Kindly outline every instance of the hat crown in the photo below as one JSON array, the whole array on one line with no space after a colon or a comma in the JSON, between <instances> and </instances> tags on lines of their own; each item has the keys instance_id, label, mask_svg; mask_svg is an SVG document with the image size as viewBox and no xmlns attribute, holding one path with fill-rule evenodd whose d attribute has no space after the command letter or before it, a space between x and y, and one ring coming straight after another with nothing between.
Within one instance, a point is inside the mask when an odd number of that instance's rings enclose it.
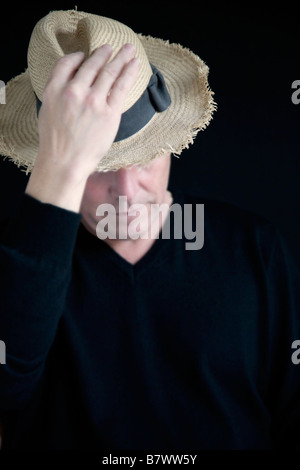
<instances>
[{"instance_id":1,"label":"hat crown","mask_svg":"<svg viewBox=\"0 0 300 470\"><path fill-rule=\"evenodd\" d=\"M68 11L53 11L39 21L36 25L31 36L28 49L28 65L32 86L38 98L42 101L43 92L52 70L57 60L67 54L78 51L83 51L87 59L98 47L106 43L110 44L113 49L112 59L124 43L131 43L135 46L136 54L141 64L137 79L129 93L123 107L123 112L130 108L141 96L149 82L152 72L147 55L140 40L131 28L113 19L74 10Z\"/></svg>"}]
</instances>

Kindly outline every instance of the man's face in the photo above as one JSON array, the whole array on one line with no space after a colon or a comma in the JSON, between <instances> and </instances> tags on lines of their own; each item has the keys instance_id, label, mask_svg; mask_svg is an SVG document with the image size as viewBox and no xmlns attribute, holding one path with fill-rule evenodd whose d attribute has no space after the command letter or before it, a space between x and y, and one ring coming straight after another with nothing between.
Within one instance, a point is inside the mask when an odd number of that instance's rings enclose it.
<instances>
[{"instance_id":1,"label":"man's face","mask_svg":"<svg viewBox=\"0 0 300 470\"><path fill-rule=\"evenodd\" d=\"M117 224L123 213L122 222L124 219L124 212L120 214L119 196L126 196L129 210L126 219L128 224L135 218L130 213L130 207L134 204L141 204L147 208L148 217L150 213L151 204L160 204L169 202L167 187L168 187L171 159L171 155L156 158L156 159L146 166L138 166L127 169L121 169L117 171L104 172L95 172L90 175L87 181L80 210L84 224L91 232L95 234L97 224L101 218L96 213L98 206L102 204L109 204L115 207Z\"/></svg>"}]
</instances>

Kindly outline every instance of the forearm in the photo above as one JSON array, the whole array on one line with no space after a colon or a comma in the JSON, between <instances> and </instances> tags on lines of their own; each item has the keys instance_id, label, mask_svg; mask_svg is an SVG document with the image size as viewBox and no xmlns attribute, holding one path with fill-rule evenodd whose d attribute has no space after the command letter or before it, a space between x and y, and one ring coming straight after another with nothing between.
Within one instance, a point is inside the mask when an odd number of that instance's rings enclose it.
<instances>
[{"instance_id":1,"label":"forearm","mask_svg":"<svg viewBox=\"0 0 300 470\"><path fill-rule=\"evenodd\" d=\"M65 307L65 300L71 274L72 257L80 216L76 214L46 205L25 197L2 237L0 248L0 264L4 275L0 287L0 339L6 343L6 363L0 366L0 395L1 407L12 408L21 406L29 400L35 392L43 374L46 359L54 340L59 322Z\"/></svg>"}]
</instances>

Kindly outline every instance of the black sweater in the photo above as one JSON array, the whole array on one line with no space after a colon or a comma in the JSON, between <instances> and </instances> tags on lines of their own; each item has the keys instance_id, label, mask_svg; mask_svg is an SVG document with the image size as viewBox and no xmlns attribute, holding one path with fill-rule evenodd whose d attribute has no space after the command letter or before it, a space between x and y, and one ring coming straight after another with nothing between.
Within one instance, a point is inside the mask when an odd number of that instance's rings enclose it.
<instances>
[{"instance_id":1,"label":"black sweater","mask_svg":"<svg viewBox=\"0 0 300 470\"><path fill-rule=\"evenodd\" d=\"M124 260L105 243L85 230L78 214L43 203L25 195L11 220L3 225L1 232L0 258L2 279L0 286L0 339L6 343L6 364L0 365L0 415L3 422L3 449L26 449L171 450L299 448L300 402L300 366L292 362L292 341L300 339L299 272L280 234L268 221L231 205L187 195L180 192L174 192L174 203L205 203L205 239L203 248L196 251L185 250L186 239L158 239L147 254L133 266Z\"/></svg>"}]
</instances>

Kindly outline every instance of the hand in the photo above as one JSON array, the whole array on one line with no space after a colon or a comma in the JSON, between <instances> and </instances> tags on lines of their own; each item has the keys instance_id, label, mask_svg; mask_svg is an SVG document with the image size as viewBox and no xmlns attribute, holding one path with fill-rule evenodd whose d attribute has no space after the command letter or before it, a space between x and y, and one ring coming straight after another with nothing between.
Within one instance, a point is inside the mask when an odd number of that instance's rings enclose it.
<instances>
[{"instance_id":1,"label":"hand","mask_svg":"<svg viewBox=\"0 0 300 470\"><path fill-rule=\"evenodd\" d=\"M112 60L108 62L112 54L111 46L105 45L97 49L85 62L83 53L78 52L67 55L60 59L54 67L43 94L43 102L39 116L39 149L37 159L27 187L26 192L46 202L53 202L53 191L58 192L57 184L61 189L61 195L65 194L67 188L62 185L72 188L74 195L74 186L79 187L82 193L88 176L95 170L98 163L108 151L117 133L121 117L122 108L129 91L137 77L139 66L138 60L133 58L135 51L131 44L125 44ZM64 202L58 204L65 207ZM78 209L78 200L75 205Z\"/></svg>"}]
</instances>

